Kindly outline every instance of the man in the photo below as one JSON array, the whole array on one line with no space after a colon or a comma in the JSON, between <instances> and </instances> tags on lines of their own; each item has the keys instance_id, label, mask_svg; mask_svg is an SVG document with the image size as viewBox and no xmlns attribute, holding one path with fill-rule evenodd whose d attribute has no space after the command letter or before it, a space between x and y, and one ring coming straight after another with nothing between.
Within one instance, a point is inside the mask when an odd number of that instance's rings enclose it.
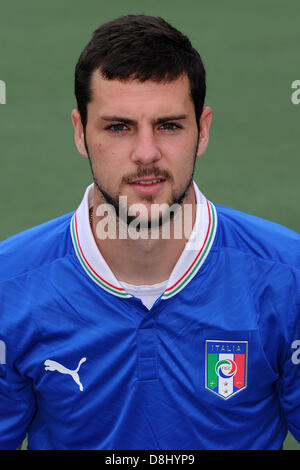
<instances>
[{"instance_id":1,"label":"man","mask_svg":"<svg viewBox=\"0 0 300 470\"><path fill-rule=\"evenodd\" d=\"M288 429L300 440L300 376L298 363L300 290L299 235L279 225L214 204L207 200L193 181L194 161L207 149L212 110L205 106L205 71L200 57L187 38L162 19L141 15L128 15L99 27L77 61L75 75L75 90L78 107L72 114L77 149L90 163L93 179L76 211L12 237L1 244L0 337L5 349L1 366L0 441L2 449L13 449L19 446L27 432L29 449L281 449Z\"/></svg>"}]
</instances>

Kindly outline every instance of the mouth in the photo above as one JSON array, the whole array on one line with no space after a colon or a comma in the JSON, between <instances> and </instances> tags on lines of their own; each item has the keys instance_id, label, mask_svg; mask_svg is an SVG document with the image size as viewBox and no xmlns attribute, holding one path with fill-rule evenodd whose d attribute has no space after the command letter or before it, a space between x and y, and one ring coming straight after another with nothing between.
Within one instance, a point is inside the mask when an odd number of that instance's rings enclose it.
<instances>
[{"instance_id":1,"label":"mouth","mask_svg":"<svg viewBox=\"0 0 300 470\"><path fill-rule=\"evenodd\" d=\"M165 181L165 179L163 178L142 178L144 179L139 179L132 182L129 184L140 184L145 185L156 184Z\"/></svg>"},{"instance_id":2,"label":"mouth","mask_svg":"<svg viewBox=\"0 0 300 470\"><path fill-rule=\"evenodd\" d=\"M165 178L161 178L147 177L148 178L143 178L135 180L128 184L134 189L134 190L140 194L149 195L155 194L161 190L165 182Z\"/></svg>"}]
</instances>

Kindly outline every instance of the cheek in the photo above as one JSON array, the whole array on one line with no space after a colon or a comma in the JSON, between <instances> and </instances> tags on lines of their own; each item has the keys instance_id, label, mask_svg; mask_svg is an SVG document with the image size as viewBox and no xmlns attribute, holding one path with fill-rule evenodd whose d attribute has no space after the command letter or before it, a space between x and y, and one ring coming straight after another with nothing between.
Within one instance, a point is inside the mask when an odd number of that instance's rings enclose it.
<instances>
[{"instance_id":1,"label":"cheek","mask_svg":"<svg viewBox=\"0 0 300 470\"><path fill-rule=\"evenodd\" d=\"M115 156L120 154L117 149L110 144L102 141L103 142L97 142L95 148L98 155L103 161L113 158Z\"/></svg>"},{"instance_id":2,"label":"cheek","mask_svg":"<svg viewBox=\"0 0 300 470\"><path fill-rule=\"evenodd\" d=\"M182 147L181 152L177 153L176 163L174 162L176 166L177 172L179 176L179 177L184 178L190 173L193 167L194 161L194 150L193 148L189 148L187 152L187 148L183 148Z\"/></svg>"}]
</instances>

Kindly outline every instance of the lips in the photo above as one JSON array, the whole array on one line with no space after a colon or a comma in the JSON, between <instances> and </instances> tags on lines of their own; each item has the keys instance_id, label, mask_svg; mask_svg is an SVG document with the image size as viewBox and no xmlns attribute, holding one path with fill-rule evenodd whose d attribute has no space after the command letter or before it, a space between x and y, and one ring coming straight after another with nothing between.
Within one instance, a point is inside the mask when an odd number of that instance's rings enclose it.
<instances>
[{"instance_id":1,"label":"lips","mask_svg":"<svg viewBox=\"0 0 300 470\"><path fill-rule=\"evenodd\" d=\"M136 180L129 184L131 184L148 185L160 183L164 181L164 178L143 178L145 179Z\"/></svg>"},{"instance_id":2,"label":"lips","mask_svg":"<svg viewBox=\"0 0 300 470\"><path fill-rule=\"evenodd\" d=\"M132 188L137 192L142 195L152 195L160 191L164 184L165 180L164 178L152 177L146 177L148 178L143 178L132 181L134 182L129 183Z\"/></svg>"}]
</instances>

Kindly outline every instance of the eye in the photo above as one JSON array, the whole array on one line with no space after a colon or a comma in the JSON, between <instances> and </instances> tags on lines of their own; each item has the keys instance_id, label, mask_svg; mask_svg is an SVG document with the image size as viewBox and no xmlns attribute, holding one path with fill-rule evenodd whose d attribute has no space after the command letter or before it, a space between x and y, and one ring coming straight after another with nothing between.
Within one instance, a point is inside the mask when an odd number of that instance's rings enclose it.
<instances>
[{"instance_id":1,"label":"eye","mask_svg":"<svg viewBox=\"0 0 300 470\"><path fill-rule=\"evenodd\" d=\"M167 122L167 123L162 124L161 128L163 128L163 130L171 131L175 130L180 129L180 128L181 127L176 124L171 122Z\"/></svg>"},{"instance_id":2,"label":"eye","mask_svg":"<svg viewBox=\"0 0 300 470\"><path fill-rule=\"evenodd\" d=\"M118 123L120 124L114 124L107 127L105 128L108 130L114 133L118 133L123 131L126 130L127 130L127 126L124 124Z\"/></svg>"}]
</instances>

